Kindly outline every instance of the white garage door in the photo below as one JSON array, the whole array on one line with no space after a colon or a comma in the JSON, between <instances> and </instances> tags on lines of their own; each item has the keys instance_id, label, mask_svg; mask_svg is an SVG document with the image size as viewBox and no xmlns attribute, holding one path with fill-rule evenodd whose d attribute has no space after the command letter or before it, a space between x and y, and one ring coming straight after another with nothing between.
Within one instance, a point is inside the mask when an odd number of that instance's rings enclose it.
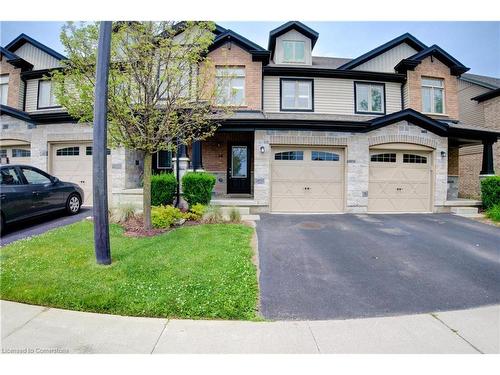
<instances>
[{"instance_id":1,"label":"white garage door","mask_svg":"<svg viewBox=\"0 0 500 375\"><path fill-rule=\"evenodd\" d=\"M31 150L29 145L20 145L18 146L5 146L0 148L0 156L2 159L2 163L8 157L10 164L24 164L31 165Z\"/></svg>"},{"instance_id":2,"label":"white garage door","mask_svg":"<svg viewBox=\"0 0 500 375\"><path fill-rule=\"evenodd\" d=\"M370 150L368 208L369 212L429 212L431 199L431 152L411 150L404 151L390 150Z\"/></svg>"},{"instance_id":3,"label":"white garage door","mask_svg":"<svg viewBox=\"0 0 500 375\"><path fill-rule=\"evenodd\" d=\"M92 143L60 143L51 145L51 166L50 173L63 181L72 182L78 184L84 191L85 196L84 201L84 205L92 205ZM108 150L108 190L111 191L111 180L109 176L111 172L111 157Z\"/></svg>"},{"instance_id":4,"label":"white garage door","mask_svg":"<svg viewBox=\"0 0 500 375\"><path fill-rule=\"evenodd\" d=\"M271 208L273 212L322 213L344 212L344 149L299 147L272 147L271 185Z\"/></svg>"}]
</instances>

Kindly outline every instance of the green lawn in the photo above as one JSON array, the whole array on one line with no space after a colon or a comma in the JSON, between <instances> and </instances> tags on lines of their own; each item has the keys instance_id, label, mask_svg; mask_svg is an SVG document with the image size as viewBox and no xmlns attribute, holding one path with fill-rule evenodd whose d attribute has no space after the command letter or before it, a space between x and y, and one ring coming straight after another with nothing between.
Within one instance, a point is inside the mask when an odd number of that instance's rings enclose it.
<instances>
[{"instance_id":1,"label":"green lawn","mask_svg":"<svg viewBox=\"0 0 500 375\"><path fill-rule=\"evenodd\" d=\"M155 237L143 238L124 237L122 227L113 224L110 229L113 264L109 266L96 266L93 249L93 230L91 221L83 221L78 223L57 229L33 238L12 243L1 249L1 276L0 293L2 299L69 309L126 315L182 318L256 319L258 289L256 268L252 262L252 251L250 243L253 230L247 226L223 224L184 227Z\"/></svg>"}]
</instances>

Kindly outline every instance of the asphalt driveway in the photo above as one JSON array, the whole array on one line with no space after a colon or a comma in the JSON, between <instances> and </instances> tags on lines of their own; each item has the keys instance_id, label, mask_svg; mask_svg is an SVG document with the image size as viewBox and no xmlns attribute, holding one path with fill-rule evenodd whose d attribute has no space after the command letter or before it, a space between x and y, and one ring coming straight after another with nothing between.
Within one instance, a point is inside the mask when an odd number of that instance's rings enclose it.
<instances>
[{"instance_id":1,"label":"asphalt driveway","mask_svg":"<svg viewBox=\"0 0 500 375\"><path fill-rule=\"evenodd\" d=\"M57 212L14 223L7 225L4 232L0 238L0 245L2 246L15 241L32 236L41 234L49 230L74 223L92 215L92 209L89 207L82 207L80 212L78 214L71 216L67 215L65 211Z\"/></svg>"},{"instance_id":2,"label":"asphalt driveway","mask_svg":"<svg viewBox=\"0 0 500 375\"><path fill-rule=\"evenodd\" d=\"M500 228L447 214L363 215L348 214L340 215L268 215L262 215L257 225L259 244L261 301L261 312L267 319L338 319L393 315L464 309L473 307L500 303Z\"/></svg>"}]
</instances>

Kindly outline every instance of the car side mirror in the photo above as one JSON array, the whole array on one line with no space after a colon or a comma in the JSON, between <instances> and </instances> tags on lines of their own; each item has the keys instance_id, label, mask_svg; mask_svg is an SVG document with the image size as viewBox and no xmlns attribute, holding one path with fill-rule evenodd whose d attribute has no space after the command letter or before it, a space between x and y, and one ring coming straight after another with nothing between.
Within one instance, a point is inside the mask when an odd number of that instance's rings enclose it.
<instances>
[{"instance_id":1,"label":"car side mirror","mask_svg":"<svg viewBox=\"0 0 500 375\"><path fill-rule=\"evenodd\" d=\"M59 179L56 177L52 177L52 179L51 179L53 184L55 184L59 182Z\"/></svg>"}]
</instances>

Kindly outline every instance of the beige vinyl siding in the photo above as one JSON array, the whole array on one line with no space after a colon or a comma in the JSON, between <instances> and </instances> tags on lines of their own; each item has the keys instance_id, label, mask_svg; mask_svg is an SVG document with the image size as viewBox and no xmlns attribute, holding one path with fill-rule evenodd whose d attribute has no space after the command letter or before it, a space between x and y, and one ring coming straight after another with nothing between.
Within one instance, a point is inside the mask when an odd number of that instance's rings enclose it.
<instances>
[{"instance_id":1,"label":"beige vinyl siding","mask_svg":"<svg viewBox=\"0 0 500 375\"><path fill-rule=\"evenodd\" d=\"M34 46L29 43L24 43L21 47L17 49L14 53L25 60L33 64L33 70L36 70L54 68L60 66L59 60L58 60L45 52Z\"/></svg>"},{"instance_id":2,"label":"beige vinyl siding","mask_svg":"<svg viewBox=\"0 0 500 375\"><path fill-rule=\"evenodd\" d=\"M314 113L337 114L355 114L354 109L354 80L330 78L314 78ZM280 77L268 76L264 78L264 111L269 112L280 112ZM401 94L400 83L385 82L386 98L386 113L392 113L401 110Z\"/></svg>"},{"instance_id":3,"label":"beige vinyl siding","mask_svg":"<svg viewBox=\"0 0 500 375\"><path fill-rule=\"evenodd\" d=\"M417 51L405 43L399 45L368 61L354 68L353 70L358 70L380 72L388 72L393 73L395 72L394 68L400 61L413 55L417 53Z\"/></svg>"},{"instance_id":4,"label":"beige vinyl siding","mask_svg":"<svg viewBox=\"0 0 500 375\"><path fill-rule=\"evenodd\" d=\"M20 80L19 88L18 105L18 109L23 110L24 102L24 96L25 82L22 80Z\"/></svg>"},{"instance_id":5,"label":"beige vinyl siding","mask_svg":"<svg viewBox=\"0 0 500 375\"><path fill-rule=\"evenodd\" d=\"M409 107L410 100L409 95L409 86L408 84L404 84L403 87L403 104L404 108L402 109L405 109Z\"/></svg>"},{"instance_id":6,"label":"beige vinyl siding","mask_svg":"<svg viewBox=\"0 0 500 375\"><path fill-rule=\"evenodd\" d=\"M26 104L25 111L28 112L44 111L42 112L51 111L60 111L64 110L60 107L52 108L43 108L39 110L37 109L38 91L38 81L41 79L33 79L26 82L27 87L26 90Z\"/></svg>"},{"instance_id":7,"label":"beige vinyl siding","mask_svg":"<svg viewBox=\"0 0 500 375\"><path fill-rule=\"evenodd\" d=\"M459 79L458 95L459 97L459 120L468 125L483 127L485 126L484 108L483 103L479 103L476 101L470 99L474 97L490 91L490 89L471 83Z\"/></svg>"}]
</instances>

